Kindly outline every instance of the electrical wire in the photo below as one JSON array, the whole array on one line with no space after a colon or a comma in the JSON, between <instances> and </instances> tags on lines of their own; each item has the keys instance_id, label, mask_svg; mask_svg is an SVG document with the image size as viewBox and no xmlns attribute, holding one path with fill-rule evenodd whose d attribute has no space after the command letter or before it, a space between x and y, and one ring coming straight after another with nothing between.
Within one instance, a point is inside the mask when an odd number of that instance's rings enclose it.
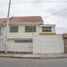
<instances>
[{"instance_id":1,"label":"electrical wire","mask_svg":"<svg viewBox=\"0 0 67 67\"><path fill-rule=\"evenodd\" d=\"M48 1L50 0L44 1L40 1L42 0L36 1L20 1L22 0L14 1L14 0L11 2L15 3L19 3L17 4L22 3L67 3L67 1Z\"/></svg>"},{"instance_id":2,"label":"electrical wire","mask_svg":"<svg viewBox=\"0 0 67 67\"><path fill-rule=\"evenodd\" d=\"M45 17L42 18L48 18L52 16L56 15L63 12L67 10L67 8L65 9L64 9L58 12L51 14L53 15L49 15Z\"/></svg>"}]
</instances>

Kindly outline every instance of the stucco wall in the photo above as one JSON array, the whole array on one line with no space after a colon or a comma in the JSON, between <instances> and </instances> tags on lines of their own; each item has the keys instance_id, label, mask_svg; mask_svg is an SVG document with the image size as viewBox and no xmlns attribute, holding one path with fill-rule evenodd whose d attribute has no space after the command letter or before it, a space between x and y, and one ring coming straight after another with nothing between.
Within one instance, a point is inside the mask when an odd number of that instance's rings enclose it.
<instances>
[{"instance_id":1,"label":"stucco wall","mask_svg":"<svg viewBox=\"0 0 67 67\"><path fill-rule=\"evenodd\" d=\"M7 48L7 51L11 51L14 52L12 51L16 52L14 51L19 52L32 52L33 50L33 46L32 42L28 43L15 43L14 40L9 40L6 48ZM5 46L3 42L4 41L0 39L0 51L5 51Z\"/></svg>"},{"instance_id":2,"label":"stucco wall","mask_svg":"<svg viewBox=\"0 0 67 67\"><path fill-rule=\"evenodd\" d=\"M36 32L31 33L33 32L25 32L25 26L32 26L32 25L20 25L19 24L18 29L19 27L18 32L15 33L14 31L14 33L10 32L10 27L9 25L8 32L8 38L32 38L33 36L31 35L36 35L34 36L39 35L40 32L41 34L42 30L42 26L49 27L47 26L52 27L52 32L56 33L55 32L55 26L50 25L46 24L48 25L44 24L46 25L33 25L34 26L36 26ZM4 29L6 29L5 26Z\"/></svg>"},{"instance_id":3,"label":"stucco wall","mask_svg":"<svg viewBox=\"0 0 67 67\"><path fill-rule=\"evenodd\" d=\"M10 40L8 41L7 50L10 51L16 51L21 52L19 51L24 52L32 52L33 50L33 53L64 53L64 47L63 40L61 35L41 35L39 36L34 36L33 39L33 43L15 43L14 40ZM0 40L0 51L4 51L5 49L5 47L3 43L3 40Z\"/></svg>"},{"instance_id":4,"label":"stucco wall","mask_svg":"<svg viewBox=\"0 0 67 67\"><path fill-rule=\"evenodd\" d=\"M39 36L34 36L34 38L33 42L34 40L33 45L33 53L64 53L64 47L63 40L61 35L41 35Z\"/></svg>"},{"instance_id":5,"label":"stucco wall","mask_svg":"<svg viewBox=\"0 0 67 67\"><path fill-rule=\"evenodd\" d=\"M41 33L42 31L42 27L51 27L53 29L51 29L53 33L56 33L55 29L55 25L53 24L44 24L39 26L41 26Z\"/></svg>"},{"instance_id":6,"label":"stucco wall","mask_svg":"<svg viewBox=\"0 0 67 67\"><path fill-rule=\"evenodd\" d=\"M0 38L0 51L4 51L5 49L4 43L2 38L1 40Z\"/></svg>"},{"instance_id":7,"label":"stucco wall","mask_svg":"<svg viewBox=\"0 0 67 67\"><path fill-rule=\"evenodd\" d=\"M32 52L33 49L32 48L33 44L32 46L32 42L28 43L22 42L18 43L20 42L14 42L14 40L9 40L8 43L7 47L7 51L12 51L25 52Z\"/></svg>"},{"instance_id":8,"label":"stucco wall","mask_svg":"<svg viewBox=\"0 0 67 67\"><path fill-rule=\"evenodd\" d=\"M38 25L36 25L36 32L31 33L33 32L25 32L25 25L21 25L20 27L19 25L19 31L15 33L10 33L10 27L8 30L8 38L32 38L32 35L38 35L39 33L40 31L41 33L41 27ZM26 26L27 26L27 25L26 24Z\"/></svg>"}]
</instances>

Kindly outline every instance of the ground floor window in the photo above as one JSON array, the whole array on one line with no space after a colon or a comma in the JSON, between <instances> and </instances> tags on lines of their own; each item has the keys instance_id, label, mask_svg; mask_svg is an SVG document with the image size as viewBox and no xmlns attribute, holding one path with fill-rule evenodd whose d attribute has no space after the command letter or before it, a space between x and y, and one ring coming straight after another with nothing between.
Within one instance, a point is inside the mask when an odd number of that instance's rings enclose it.
<instances>
[{"instance_id":1,"label":"ground floor window","mask_svg":"<svg viewBox=\"0 0 67 67\"><path fill-rule=\"evenodd\" d=\"M23 42L27 43L25 42L29 43L27 42L32 42L32 39L18 39L14 41L18 43L20 42L21 43L25 43Z\"/></svg>"}]
</instances>

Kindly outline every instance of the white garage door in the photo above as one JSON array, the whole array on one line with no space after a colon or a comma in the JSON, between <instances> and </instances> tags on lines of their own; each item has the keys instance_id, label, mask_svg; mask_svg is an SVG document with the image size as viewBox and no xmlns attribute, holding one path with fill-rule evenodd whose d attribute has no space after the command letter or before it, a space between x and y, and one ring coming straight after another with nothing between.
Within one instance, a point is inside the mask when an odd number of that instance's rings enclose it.
<instances>
[{"instance_id":1,"label":"white garage door","mask_svg":"<svg viewBox=\"0 0 67 67\"><path fill-rule=\"evenodd\" d=\"M26 42L23 40L24 41L20 40L9 40L8 42L7 49L8 51L12 51L23 52L32 52L33 50L33 48L32 41L26 40Z\"/></svg>"}]
</instances>

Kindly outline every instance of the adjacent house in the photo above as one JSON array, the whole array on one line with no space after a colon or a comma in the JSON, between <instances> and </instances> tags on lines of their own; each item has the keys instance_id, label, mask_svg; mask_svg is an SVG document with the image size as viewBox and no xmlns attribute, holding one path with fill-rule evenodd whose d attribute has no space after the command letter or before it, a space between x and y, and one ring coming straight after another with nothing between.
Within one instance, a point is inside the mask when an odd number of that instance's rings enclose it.
<instances>
[{"instance_id":1,"label":"adjacent house","mask_svg":"<svg viewBox=\"0 0 67 67\"><path fill-rule=\"evenodd\" d=\"M67 53L67 33L65 33L64 35L63 33L64 45L64 52Z\"/></svg>"},{"instance_id":2,"label":"adjacent house","mask_svg":"<svg viewBox=\"0 0 67 67\"><path fill-rule=\"evenodd\" d=\"M23 16L21 17L11 17L9 20L9 27L7 32L8 36L8 40L7 49L8 52L16 52L21 53L19 52L24 53L64 53L64 46L63 42L62 35L58 34L56 34L55 29L55 25L53 24L44 24L44 22L41 16ZM6 29L6 18L1 18L0 21L0 51L5 51L4 38L5 33Z\"/></svg>"}]
</instances>

